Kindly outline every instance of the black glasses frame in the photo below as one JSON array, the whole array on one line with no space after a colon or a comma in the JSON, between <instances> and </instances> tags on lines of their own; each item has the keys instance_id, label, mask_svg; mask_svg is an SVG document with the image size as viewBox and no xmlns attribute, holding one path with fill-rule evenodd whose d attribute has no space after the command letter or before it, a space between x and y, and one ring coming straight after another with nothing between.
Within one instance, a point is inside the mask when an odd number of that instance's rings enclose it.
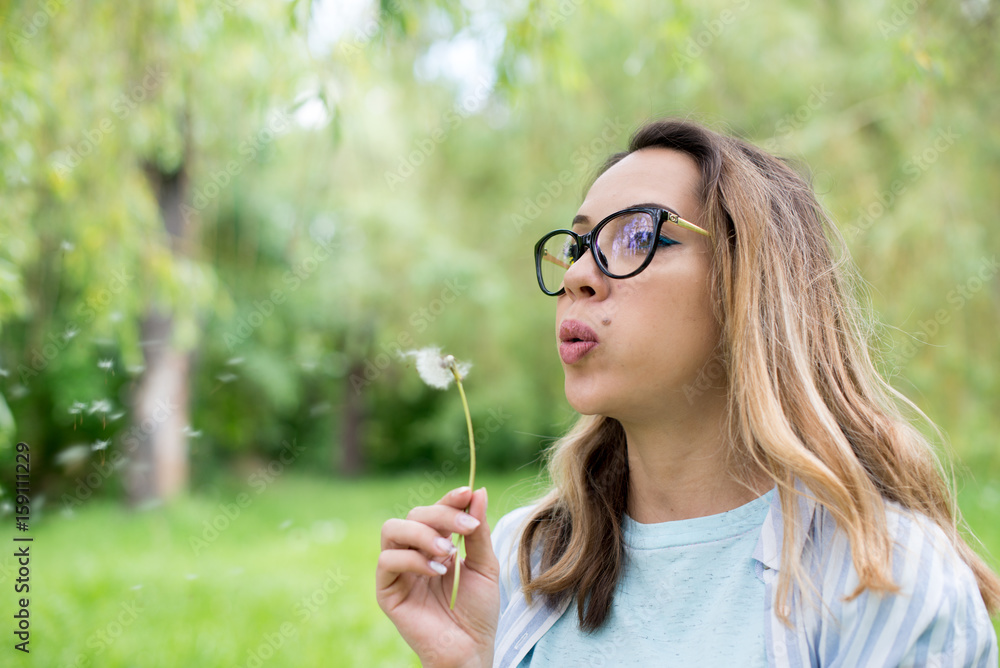
<instances>
[{"instance_id":1,"label":"black glasses frame","mask_svg":"<svg viewBox=\"0 0 1000 668\"><path fill-rule=\"evenodd\" d=\"M630 207L611 214L600 221L594 228L584 235L580 235L568 229L553 230L542 237L536 244L534 250L536 273L539 286L545 295L558 296L565 292L564 286L554 293L545 288L542 273L542 262L546 260L544 245L551 238L560 234L569 234L574 240L574 257L566 269L582 257L588 247L589 248L597 266L605 276L616 279L629 278L642 272L650 263L659 245L658 241L664 222L670 222L705 236L710 236L709 232L682 218L677 214L666 209L650 207ZM641 265L633 271L623 275L612 274L607 266L606 258L602 259L602 254L595 242L602 229L610 222L620 216L629 213L646 213L652 215L656 220L654 237L657 241L652 247ZM558 262L549 255L547 261Z\"/></svg>"}]
</instances>

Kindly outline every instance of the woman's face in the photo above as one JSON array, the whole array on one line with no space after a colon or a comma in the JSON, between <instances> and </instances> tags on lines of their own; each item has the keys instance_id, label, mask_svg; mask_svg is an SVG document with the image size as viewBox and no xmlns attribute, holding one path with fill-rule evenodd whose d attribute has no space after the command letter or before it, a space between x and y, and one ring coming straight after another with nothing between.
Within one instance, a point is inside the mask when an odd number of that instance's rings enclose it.
<instances>
[{"instance_id":1,"label":"woman's face","mask_svg":"<svg viewBox=\"0 0 1000 668\"><path fill-rule=\"evenodd\" d=\"M566 273L564 281L565 293L557 298L556 334L565 373L565 393L570 404L581 414L601 414L626 422L690 414L702 395L721 331L713 313L709 283L711 239L665 221L661 234L680 243L659 246L650 264L639 275L624 279L610 279L599 270L589 249ZM650 148L631 153L598 178L580 207L572 229L580 235L587 232L608 215L636 205L655 205L675 211L683 218L702 227L702 211L696 197L700 176L695 162L687 154L663 148ZM579 338L571 320L591 329L599 342L591 347L558 340ZM589 352L574 360L581 350L589 347Z\"/></svg>"}]
</instances>

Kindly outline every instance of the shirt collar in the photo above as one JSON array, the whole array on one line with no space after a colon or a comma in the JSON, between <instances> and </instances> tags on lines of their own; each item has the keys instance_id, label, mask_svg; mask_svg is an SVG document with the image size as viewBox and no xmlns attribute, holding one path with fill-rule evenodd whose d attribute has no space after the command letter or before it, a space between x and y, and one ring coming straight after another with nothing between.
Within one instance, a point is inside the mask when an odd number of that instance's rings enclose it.
<instances>
[{"instance_id":1,"label":"shirt collar","mask_svg":"<svg viewBox=\"0 0 1000 668\"><path fill-rule=\"evenodd\" d=\"M780 570L784 525L780 489L772 498L770 508L762 526L760 536L755 547L752 557L763 565L765 569ZM795 537L794 554L801 555L812 524L817 503L814 496L804 484L797 480L795 484L796 491L795 500L800 530Z\"/></svg>"}]
</instances>

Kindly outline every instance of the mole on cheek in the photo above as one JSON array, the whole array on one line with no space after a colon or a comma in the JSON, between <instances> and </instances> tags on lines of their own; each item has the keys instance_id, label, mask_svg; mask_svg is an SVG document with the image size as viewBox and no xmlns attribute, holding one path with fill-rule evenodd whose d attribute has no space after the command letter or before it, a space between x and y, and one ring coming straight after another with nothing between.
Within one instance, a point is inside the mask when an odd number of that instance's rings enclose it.
<instances>
[{"instance_id":1,"label":"mole on cheek","mask_svg":"<svg viewBox=\"0 0 1000 668\"><path fill-rule=\"evenodd\" d=\"M602 324L606 326L607 326L611 324L611 319L609 318L605 318L602 320Z\"/></svg>"}]
</instances>

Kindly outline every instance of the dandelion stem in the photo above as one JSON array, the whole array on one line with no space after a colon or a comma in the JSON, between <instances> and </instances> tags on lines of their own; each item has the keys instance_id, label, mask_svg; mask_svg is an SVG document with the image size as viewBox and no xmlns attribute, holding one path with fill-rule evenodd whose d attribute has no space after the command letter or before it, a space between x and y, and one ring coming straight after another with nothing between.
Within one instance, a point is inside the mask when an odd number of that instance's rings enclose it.
<instances>
[{"instance_id":1,"label":"dandelion stem","mask_svg":"<svg viewBox=\"0 0 1000 668\"><path fill-rule=\"evenodd\" d=\"M474 435L470 411L458 368L452 359L448 365L455 379L462 401L467 424L470 448L470 466L469 489L473 489L476 465ZM454 609L459 585L460 569L460 553L455 554L455 570L450 608ZM463 548L464 536L459 533L457 548ZM466 508L467 513L471 506Z\"/></svg>"}]
</instances>

